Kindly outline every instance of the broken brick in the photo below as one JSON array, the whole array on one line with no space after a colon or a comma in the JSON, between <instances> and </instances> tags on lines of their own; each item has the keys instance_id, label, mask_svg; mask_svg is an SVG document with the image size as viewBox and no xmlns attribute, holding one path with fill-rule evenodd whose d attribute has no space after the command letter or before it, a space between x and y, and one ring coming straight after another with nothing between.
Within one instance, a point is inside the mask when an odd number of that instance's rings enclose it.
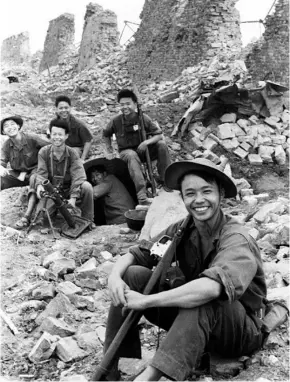
<instances>
[{"instance_id":1,"label":"broken brick","mask_svg":"<svg viewBox=\"0 0 290 382\"><path fill-rule=\"evenodd\" d=\"M57 317L58 315L62 315L67 313L71 313L74 309L73 305L69 301L68 297L61 293L59 293L55 298L50 301L46 308L35 320L38 325L40 325L46 317Z\"/></svg>"},{"instance_id":2,"label":"broken brick","mask_svg":"<svg viewBox=\"0 0 290 382\"><path fill-rule=\"evenodd\" d=\"M66 337L72 335L76 332L76 330L73 326L69 325L62 320L58 319L54 317L47 317L42 323L39 330L50 333L52 335L57 335L61 337Z\"/></svg>"},{"instance_id":3,"label":"broken brick","mask_svg":"<svg viewBox=\"0 0 290 382\"><path fill-rule=\"evenodd\" d=\"M59 337L53 336L50 334L46 332L43 333L43 334L36 343L29 354L28 357L31 362L35 363L39 362L44 361L50 358L54 351L55 350L57 341Z\"/></svg>"},{"instance_id":4,"label":"broken brick","mask_svg":"<svg viewBox=\"0 0 290 382\"><path fill-rule=\"evenodd\" d=\"M63 257L63 258L56 260L50 265L50 268L52 272L60 276L66 274L66 273L70 273L74 271L76 267L75 260Z\"/></svg>"},{"instance_id":5,"label":"broken brick","mask_svg":"<svg viewBox=\"0 0 290 382\"><path fill-rule=\"evenodd\" d=\"M240 147L239 147L233 152L242 159L245 159L248 154L248 152L244 150Z\"/></svg>"},{"instance_id":6,"label":"broken brick","mask_svg":"<svg viewBox=\"0 0 290 382\"><path fill-rule=\"evenodd\" d=\"M50 283L46 282L48 283L44 283L40 286L39 286L32 291L32 297L37 300L43 300L47 301L52 299L55 296L56 292L54 286Z\"/></svg>"},{"instance_id":7,"label":"broken brick","mask_svg":"<svg viewBox=\"0 0 290 382\"><path fill-rule=\"evenodd\" d=\"M235 136L235 135L232 129L232 124L230 123L226 123L219 125L217 128L217 134L218 138L223 140L225 139L234 138Z\"/></svg>"},{"instance_id":8,"label":"broken brick","mask_svg":"<svg viewBox=\"0 0 290 382\"><path fill-rule=\"evenodd\" d=\"M66 281L59 283L56 288L57 292L63 293L63 294L68 296L71 295L76 294L80 294L82 293L82 289L73 283L69 281Z\"/></svg>"},{"instance_id":9,"label":"broken brick","mask_svg":"<svg viewBox=\"0 0 290 382\"><path fill-rule=\"evenodd\" d=\"M90 278L94 279L96 278L98 274L97 269L97 261L95 257L93 257L91 258L79 267L75 269L75 277L76 275L77 279L84 278Z\"/></svg>"},{"instance_id":10,"label":"broken brick","mask_svg":"<svg viewBox=\"0 0 290 382\"><path fill-rule=\"evenodd\" d=\"M56 349L56 353L60 360L64 362L69 362L79 360L83 358L88 354L82 350L78 345L76 341L71 337L65 337L61 339L57 342Z\"/></svg>"},{"instance_id":11,"label":"broken brick","mask_svg":"<svg viewBox=\"0 0 290 382\"><path fill-rule=\"evenodd\" d=\"M263 161L261 157L259 156L261 155L255 154L249 154L248 157L248 159L251 165L262 165L263 163Z\"/></svg>"}]
</instances>

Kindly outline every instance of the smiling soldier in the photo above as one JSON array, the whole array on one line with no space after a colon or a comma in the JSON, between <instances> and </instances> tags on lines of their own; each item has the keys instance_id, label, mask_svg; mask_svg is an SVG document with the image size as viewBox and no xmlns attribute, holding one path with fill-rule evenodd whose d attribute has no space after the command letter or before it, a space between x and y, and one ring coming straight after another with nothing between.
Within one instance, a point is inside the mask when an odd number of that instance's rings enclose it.
<instances>
[{"instance_id":1,"label":"smiling soldier","mask_svg":"<svg viewBox=\"0 0 290 382\"><path fill-rule=\"evenodd\" d=\"M1 120L1 134L5 134L8 138L4 143L1 149L1 163L0 168L1 184L1 190L2 190L14 187L23 187L29 185L28 200L28 206L25 214L16 224L16 228L24 228L29 225L32 213L36 203L36 195L32 185L33 185L35 173L37 167L38 151L44 146L49 144L49 142L43 139L36 134L22 132L23 119L19 116L9 116ZM7 169L7 164L10 163L11 169Z\"/></svg>"},{"instance_id":2,"label":"smiling soldier","mask_svg":"<svg viewBox=\"0 0 290 382\"><path fill-rule=\"evenodd\" d=\"M159 175L160 184L166 191L170 190L164 185L164 176L166 167L170 164L170 160L168 148L163 138L162 132L158 125L151 120L145 113L144 120L146 135L146 140L142 141L141 136L141 132L139 124L139 117L136 111L137 103L137 97L131 90L123 89L118 93L117 98L122 113L112 119L103 131L103 137L108 154L112 154L113 150L111 142L112 135L115 134L121 159L127 163L130 175L135 185L137 195L139 204L150 204L146 194L146 182L142 171L142 167L141 163L145 161L145 152L148 147L151 160L157 159L157 167Z\"/></svg>"},{"instance_id":3,"label":"smiling soldier","mask_svg":"<svg viewBox=\"0 0 290 382\"><path fill-rule=\"evenodd\" d=\"M176 249L177 264L184 277L184 284L174 288L173 283L169 281L167 288L157 289L150 295L143 295L142 292L152 273L152 267L156 265L156 258L139 246L131 247L130 251L117 261L109 277L108 282L112 303L109 313L104 351L107 350L123 321L122 308L144 311L145 317L168 332L149 365L135 380L146 381L157 381L164 375L174 380L184 380L198 364L204 351L215 351L225 356L238 356L250 354L261 346L263 339L261 313L264 309L264 303L266 295L266 285L259 248L253 238L249 235L244 227L222 212L221 205L222 198L236 197L237 191L232 180L220 170L218 166L205 159L197 159L193 161L176 162L170 165L165 172L165 182L170 188L179 190L191 218L182 238ZM129 331L118 352L118 357L140 358L141 352L138 329L136 327ZM172 237L181 225L181 221L169 227L163 234ZM118 359L116 359L108 379L114 380L118 378Z\"/></svg>"},{"instance_id":4,"label":"smiling soldier","mask_svg":"<svg viewBox=\"0 0 290 382\"><path fill-rule=\"evenodd\" d=\"M55 111L58 119L64 120L68 122L69 128L69 134L66 140L66 145L74 148L80 157L82 161L85 161L89 153L93 140L93 136L90 130L84 122L72 115L71 110L71 100L68 96L61 95L56 98L55 103ZM48 127L47 134L50 137L50 132Z\"/></svg>"},{"instance_id":5,"label":"smiling soldier","mask_svg":"<svg viewBox=\"0 0 290 382\"><path fill-rule=\"evenodd\" d=\"M59 186L62 192L64 197L68 199L68 202L73 209L79 204L83 217L93 222L94 217L93 200L93 192L92 185L86 181L86 174L81 160L78 156L74 149L65 144L69 134L69 126L67 120L55 119L50 122L50 127L51 145L45 147L39 151L38 160L38 166L36 175L35 188L39 199L41 198L41 194L44 190L42 182L47 179L55 186ZM53 208L49 210L52 212Z\"/></svg>"}]
</instances>

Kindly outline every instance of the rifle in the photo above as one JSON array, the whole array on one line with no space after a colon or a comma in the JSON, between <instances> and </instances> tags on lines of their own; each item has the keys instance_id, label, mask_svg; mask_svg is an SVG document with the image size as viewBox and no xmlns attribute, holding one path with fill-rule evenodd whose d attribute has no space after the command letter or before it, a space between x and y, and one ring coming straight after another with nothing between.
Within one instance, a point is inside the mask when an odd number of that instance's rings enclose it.
<instances>
[{"instance_id":1,"label":"rifle","mask_svg":"<svg viewBox=\"0 0 290 382\"><path fill-rule=\"evenodd\" d=\"M93 375L92 381L103 381L108 374L116 356L116 354L121 344L131 327L137 323L143 314L142 311L137 311L131 310L119 330L111 344L107 350L102 361ZM191 218L191 215L188 215L176 232L173 237L163 256L160 259L147 284L143 292L144 296L150 294L159 280L161 284L166 275L166 271L172 262L176 249Z\"/></svg>"},{"instance_id":2,"label":"rifle","mask_svg":"<svg viewBox=\"0 0 290 382\"><path fill-rule=\"evenodd\" d=\"M33 221L26 231L29 233L31 229L36 223L38 217L41 212L45 210L52 231L55 238L54 230L50 216L48 211L46 207L46 203L48 198L52 199L54 202L56 207L65 219L65 223L63 225L61 229L61 233L65 236L76 239L84 230L90 226L91 222L81 217L71 214L66 207L67 201L62 195L61 190L59 186L54 187L50 182L50 181L46 179L42 183L44 190L46 191L42 192L42 197L46 198L45 202L44 207L40 209L34 218Z\"/></svg>"},{"instance_id":3,"label":"rifle","mask_svg":"<svg viewBox=\"0 0 290 382\"><path fill-rule=\"evenodd\" d=\"M137 97L137 112L139 117L139 121L141 129L141 137L142 141L146 140L146 135L144 118L143 113L139 99L140 99L136 85L135 86L134 84L133 89ZM152 191L152 196L155 197L156 195L156 186L153 174L152 164L151 161L148 147L146 147L145 154L147 167L148 171L149 179L151 183Z\"/></svg>"}]
</instances>

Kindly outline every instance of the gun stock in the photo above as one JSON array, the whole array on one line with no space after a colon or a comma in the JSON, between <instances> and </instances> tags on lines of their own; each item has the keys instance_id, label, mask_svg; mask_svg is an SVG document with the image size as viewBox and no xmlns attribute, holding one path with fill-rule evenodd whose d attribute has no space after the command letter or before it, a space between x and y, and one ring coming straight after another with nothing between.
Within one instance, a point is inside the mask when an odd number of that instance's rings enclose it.
<instances>
[{"instance_id":1,"label":"gun stock","mask_svg":"<svg viewBox=\"0 0 290 382\"><path fill-rule=\"evenodd\" d=\"M116 356L118 350L120 346L131 327L137 323L143 314L141 311L135 311L131 310L123 323L115 337L104 356L104 357L94 374L93 373L92 381L103 381L108 374ZM184 231L188 224L191 217L192 216L188 215L175 234L171 243L164 255L160 260L157 265L148 282L143 292L144 296L150 294L157 283L170 265L173 259L175 253L176 247L182 238Z\"/></svg>"}]
</instances>

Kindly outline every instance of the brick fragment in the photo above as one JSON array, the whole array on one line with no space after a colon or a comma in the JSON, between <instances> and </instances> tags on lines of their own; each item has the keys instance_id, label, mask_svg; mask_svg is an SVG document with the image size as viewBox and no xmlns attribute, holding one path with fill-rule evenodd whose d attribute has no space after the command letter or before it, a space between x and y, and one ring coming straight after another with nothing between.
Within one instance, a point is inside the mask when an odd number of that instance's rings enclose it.
<instances>
[{"instance_id":1,"label":"brick fragment","mask_svg":"<svg viewBox=\"0 0 290 382\"><path fill-rule=\"evenodd\" d=\"M58 342L56 346L56 353L60 360L64 362L69 362L79 360L83 358L88 354L82 350L78 345L76 341L71 337L65 337L58 341Z\"/></svg>"}]
</instances>

